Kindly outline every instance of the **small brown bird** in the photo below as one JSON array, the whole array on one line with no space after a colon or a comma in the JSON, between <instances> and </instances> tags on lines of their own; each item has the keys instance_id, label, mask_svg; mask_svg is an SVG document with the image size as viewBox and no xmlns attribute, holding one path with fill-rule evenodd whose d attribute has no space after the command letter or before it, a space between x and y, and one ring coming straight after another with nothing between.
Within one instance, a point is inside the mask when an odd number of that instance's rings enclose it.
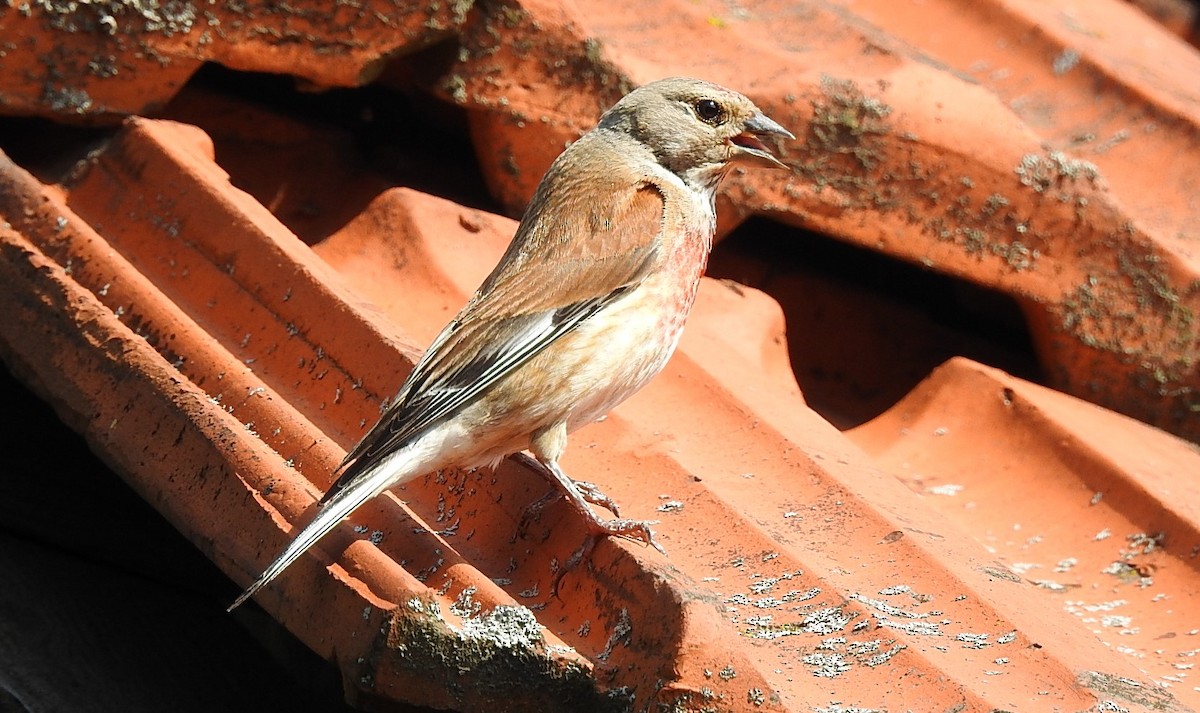
<instances>
[{"instance_id":1,"label":"small brown bird","mask_svg":"<svg viewBox=\"0 0 1200 713\"><path fill-rule=\"evenodd\" d=\"M677 344L711 250L715 227L714 190L734 162L784 167L761 139L770 136L795 138L742 95L717 85L690 78L666 78L630 92L602 116L597 126L564 151L544 176L505 255L470 300L436 338L379 421L345 457L340 476L321 500L316 516L230 607L230 611L261 589L355 509L384 490L441 468L493 466L506 456L526 449L589 524L588 546L600 535L624 536L654 544L647 522L599 519L586 503L613 505L592 487L572 481L557 465L571 431L596 420L644 386L664 366Z\"/></svg>"}]
</instances>

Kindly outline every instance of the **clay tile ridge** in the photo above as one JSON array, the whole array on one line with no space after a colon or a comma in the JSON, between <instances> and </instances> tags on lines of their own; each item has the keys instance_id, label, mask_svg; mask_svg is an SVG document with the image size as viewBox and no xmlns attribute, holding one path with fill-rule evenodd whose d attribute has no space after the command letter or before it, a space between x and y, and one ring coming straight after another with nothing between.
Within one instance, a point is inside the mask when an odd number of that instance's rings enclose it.
<instances>
[{"instance_id":1,"label":"clay tile ridge","mask_svg":"<svg viewBox=\"0 0 1200 713\"><path fill-rule=\"evenodd\" d=\"M678 355L652 386L576 437L563 465L574 477L597 482L634 517L654 517L669 558L628 542L604 541L552 598L548 581L584 535L565 509L551 507L521 533L523 507L545 494L545 481L511 461L492 471L437 473L367 505L256 599L263 608L344 673L348 697L372 708L394 701L450 710L936 710L1189 711L1200 705L1191 667L1199 647L1200 451L1146 422L1195 438L1196 338L1190 322L1200 296L1192 246L1197 206L1190 193L1198 109L1196 52L1118 1L1063 8L1035 3L934 4L943 32L929 34L930 17L872 2L846 9L766 2L745 13L688 3L591 5L529 2L453 15L413 47L451 36L463 44L440 87L465 107L494 193L517 206L557 148L626 87L660 74L697 73L748 90L775 119L806 131L788 157L797 171L783 183L736 175L722 199L727 228L757 212L995 288L1021 304L1055 391L964 359L950 359L885 414L844 434L807 408L790 371L779 304L753 288L706 280ZM48 186L0 155L0 353L151 503L237 582L246 582L279 550L328 484L328 474L400 382L414 357L503 252L514 222L405 188L383 191L337 234L309 249L256 199L232 187L203 131L173 121L133 118L63 186ZM350 85L397 46L376 47L332 75L327 63L268 42L271 60ZM152 78L181 84L210 50L183 25L153 29L180 57ZM645 59L644 47L670 41L641 17L669 12L671 33L706 51L690 65L665 67ZM96 102L56 85L23 108L88 114ZM6 9L0 22L34 17L33 32L67 32L42 15ZM778 71L741 72L750 45ZM1063 392L1126 411L1140 422ZM141 110L114 103L101 114Z\"/></svg>"},{"instance_id":2,"label":"clay tile ridge","mask_svg":"<svg viewBox=\"0 0 1200 713\"><path fill-rule=\"evenodd\" d=\"M966 514L947 515L935 496L905 486L903 459L893 476L803 405L778 346L779 308L758 292L707 282L680 355L652 387L579 438L567 464L574 476L599 481L641 516L656 516L670 559L626 542L605 542L553 599L546 591L550 576L583 536L579 525L552 508L522 536L514 536L524 506L544 493L544 481L510 462L493 472L441 473L371 504L258 599L313 650L336 660L359 695L469 711L505 703L539 709L703 708L807 710L844 700L916 710L932 697L966 702L972 710L1046 701L1076 711L1109 699L1136 710L1142 686L1161 700L1176 701L1144 674L1064 611L1045 589L997 561ZM275 553L327 483L327 475L415 354L397 323L427 335L502 251L513 223L405 189L386 192L316 254L288 233L258 202L229 186L203 134L185 125L134 118L64 196L7 163L3 252L6 358L76 423L142 494L236 579L245 581ZM891 453L940 436L948 450L956 435L1000 418L1025 446L1058 452L1057 481L1098 524L1129 529L1153 515L1181 538L1159 544L1168 552L1196 539L1195 485L1166 474L1193 472L1200 455L1170 436L979 365L951 362L884 419L854 435L886 465ZM387 314L365 307L347 286L361 276L367 285L404 285ZM1122 438L1154 447L1156 469L1148 473L1108 452ZM1162 566L1183 608L1196 590L1192 567ZM1113 508L1088 506L1092 487L1126 492ZM986 509L999 524L1009 515L1000 500ZM988 489L987 468L979 468L971 488ZM389 234L372 229L382 221L402 228ZM448 264L472 274L445 279ZM1060 432L1080 441L1065 447Z\"/></svg>"}]
</instances>

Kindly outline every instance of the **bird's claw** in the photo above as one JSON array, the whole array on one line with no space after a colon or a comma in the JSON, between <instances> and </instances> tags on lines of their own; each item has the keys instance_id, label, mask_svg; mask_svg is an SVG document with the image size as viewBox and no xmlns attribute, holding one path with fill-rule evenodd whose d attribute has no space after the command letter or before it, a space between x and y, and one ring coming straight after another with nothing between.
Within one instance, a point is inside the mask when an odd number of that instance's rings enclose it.
<instances>
[{"instance_id":1,"label":"bird's claw","mask_svg":"<svg viewBox=\"0 0 1200 713\"><path fill-rule=\"evenodd\" d=\"M666 557L666 550L656 542L650 526L659 522L628 519L599 520L595 518L589 525L589 531L583 543L558 569L554 574L551 582L550 591L552 596L558 597L558 589L563 577L582 563L592 551L600 538L606 536L620 537L649 545Z\"/></svg>"},{"instance_id":2,"label":"bird's claw","mask_svg":"<svg viewBox=\"0 0 1200 713\"><path fill-rule=\"evenodd\" d=\"M605 521L597 521L600 528L597 532L593 532L591 536L596 537L605 535L621 537L651 546L665 556L666 552L654 539L651 525L658 524L658 521L647 521L628 519L616 519Z\"/></svg>"},{"instance_id":3,"label":"bird's claw","mask_svg":"<svg viewBox=\"0 0 1200 713\"><path fill-rule=\"evenodd\" d=\"M574 480L573 482L576 488L585 501L591 504L603 507L611 512L618 517L620 516L619 508L617 504L595 484L587 481Z\"/></svg>"},{"instance_id":4,"label":"bird's claw","mask_svg":"<svg viewBox=\"0 0 1200 713\"><path fill-rule=\"evenodd\" d=\"M539 519L542 511L546 507L563 496L558 490L553 490L524 508L518 522L517 532L522 539L527 533L530 525ZM588 503L603 507L619 517L619 506L595 484L587 481L572 481L580 496ZM633 538L645 541L643 537ZM614 522L624 522L618 519Z\"/></svg>"}]
</instances>

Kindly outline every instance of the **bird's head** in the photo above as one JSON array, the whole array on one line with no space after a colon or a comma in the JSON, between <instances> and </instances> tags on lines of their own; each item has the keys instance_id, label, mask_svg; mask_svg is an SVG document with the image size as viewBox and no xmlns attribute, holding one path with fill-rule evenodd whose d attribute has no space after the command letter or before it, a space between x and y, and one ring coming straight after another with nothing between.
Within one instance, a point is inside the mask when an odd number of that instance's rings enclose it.
<instances>
[{"instance_id":1,"label":"bird's head","mask_svg":"<svg viewBox=\"0 0 1200 713\"><path fill-rule=\"evenodd\" d=\"M627 133L648 148L663 167L673 172L694 188L711 191L734 161L776 167L786 167L762 139L773 136L795 139L790 132L764 114L747 98L739 93L712 83L690 78L669 78L647 84L629 93L601 117L598 127Z\"/></svg>"}]
</instances>

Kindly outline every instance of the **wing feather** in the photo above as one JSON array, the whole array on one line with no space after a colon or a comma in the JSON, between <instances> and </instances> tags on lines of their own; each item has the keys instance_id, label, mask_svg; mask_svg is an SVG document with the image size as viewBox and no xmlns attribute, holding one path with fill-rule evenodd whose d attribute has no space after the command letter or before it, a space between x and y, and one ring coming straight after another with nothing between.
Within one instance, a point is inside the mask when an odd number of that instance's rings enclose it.
<instances>
[{"instance_id":1,"label":"wing feather","mask_svg":"<svg viewBox=\"0 0 1200 713\"><path fill-rule=\"evenodd\" d=\"M552 168L528 212L503 259L456 318L443 329L408 378L388 411L343 460L342 473L321 501L353 483L378 458L404 446L434 426L449 419L519 367L639 283L653 267L658 257L666 199L656 184L646 179L617 191L618 177L607 174L578 177L594 183L582 193L569 184L553 191L555 175ZM574 195L598 195L603 199L586 205Z\"/></svg>"}]
</instances>

